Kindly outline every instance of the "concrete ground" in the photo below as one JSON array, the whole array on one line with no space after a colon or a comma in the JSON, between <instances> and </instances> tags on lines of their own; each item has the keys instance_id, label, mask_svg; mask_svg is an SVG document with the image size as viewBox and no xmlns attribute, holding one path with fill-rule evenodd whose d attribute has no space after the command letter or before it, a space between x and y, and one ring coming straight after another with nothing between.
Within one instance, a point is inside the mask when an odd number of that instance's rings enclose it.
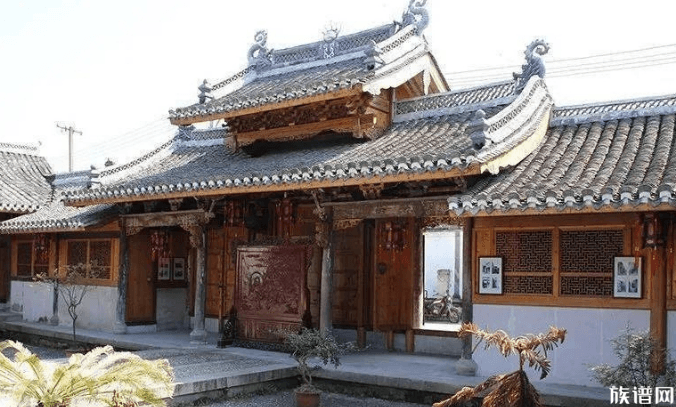
<instances>
[{"instance_id":1,"label":"concrete ground","mask_svg":"<svg viewBox=\"0 0 676 407\"><path fill-rule=\"evenodd\" d=\"M188 331L172 331L118 335L105 332L78 330L79 339L94 344L109 344L123 349L136 350L145 358L166 358L174 369L176 381L173 404L200 405L195 403L205 398L228 401L215 402L209 406L290 405L279 401L291 397L289 391L299 383L294 360L284 353L234 347L219 349L215 346L217 338L215 334L209 336L206 343L191 345ZM361 406L398 405L391 402L366 401L372 397L397 401L413 401L427 405L440 400L466 386L475 386L486 378L461 376L455 374L455 357L376 351L372 350L345 355L341 359L342 365L336 369L331 366L317 370L314 375L317 385L331 393L346 393L359 397L354 400L326 394L326 405L348 405ZM558 385L534 380L534 385L542 394L546 404L552 406L608 406L608 389L592 387ZM68 328L36 323L5 321L0 323L0 330L11 336L45 337L53 343L66 342L72 337ZM268 392L272 389L276 394L249 398L241 395L262 392ZM414 405L402 403L401 407Z\"/></svg>"}]
</instances>

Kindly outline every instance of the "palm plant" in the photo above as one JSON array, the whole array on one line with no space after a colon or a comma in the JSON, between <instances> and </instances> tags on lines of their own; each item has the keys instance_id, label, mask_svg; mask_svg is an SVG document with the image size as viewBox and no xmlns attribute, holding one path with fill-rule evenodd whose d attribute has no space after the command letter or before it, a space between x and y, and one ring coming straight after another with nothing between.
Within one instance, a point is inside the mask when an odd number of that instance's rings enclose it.
<instances>
[{"instance_id":1,"label":"palm plant","mask_svg":"<svg viewBox=\"0 0 676 407\"><path fill-rule=\"evenodd\" d=\"M134 354L127 352L115 352L111 346L99 347L86 354L75 354L64 364L42 361L19 342L4 341L0 343L0 394L18 403L17 407L64 407L75 406L81 403L90 406L109 406L113 407L134 406L141 402L154 406L165 406L163 399L173 394L173 371L166 360L145 360ZM13 359L4 354L13 353Z\"/></svg>"},{"instance_id":2,"label":"palm plant","mask_svg":"<svg viewBox=\"0 0 676 407\"><path fill-rule=\"evenodd\" d=\"M527 375L523 369L525 364L541 372L540 379L544 379L549 373L551 369L551 364L547 357L547 353L565 339L566 331L552 326L546 334L532 334L511 338L502 330L490 332L481 329L473 323L464 323L459 332L460 338L472 335L478 336L479 340L475 348L484 340L486 349L494 347L505 357L516 354L519 358L519 369L511 373L489 377L486 381L473 388L465 387L448 399L434 404L433 407L446 407L457 406L488 391L482 402L482 407L542 407L542 401L539 394L530 382Z\"/></svg>"}]
</instances>

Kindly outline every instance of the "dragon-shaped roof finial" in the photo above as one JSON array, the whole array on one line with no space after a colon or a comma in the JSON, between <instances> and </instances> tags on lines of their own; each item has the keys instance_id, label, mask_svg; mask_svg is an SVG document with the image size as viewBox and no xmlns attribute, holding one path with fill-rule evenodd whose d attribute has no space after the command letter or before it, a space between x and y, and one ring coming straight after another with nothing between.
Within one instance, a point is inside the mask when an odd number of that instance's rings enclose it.
<instances>
[{"instance_id":1,"label":"dragon-shaped roof finial","mask_svg":"<svg viewBox=\"0 0 676 407\"><path fill-rule=\"evenodd\" d=\"M255 42L249 50L248 55L249 64L252 65L263 66L271 64L272 62L271 58L272 50L266 47L267 39L267 30L260 30L255 34L254 38Z\"/></svg>"},{"instance_id":2,"label":"dragon-shaped roof finial","mask_svg":"<svg viewBox=\"0 0 676 407\"><path fill-rule=\"evenodd\" d=\"M416 27L416 31L419 36L423 31L429 23L429 15L427 10L425 7L427 0L410 0L407 10L403 13L402 18L402 26L413 25Z\"/></svg>"},{"instance_id":3,"label":"dragon-shaped roof finial","mask_svg":"<svg viewBox=\"0 0 676 407\"><path fill-rule=\"evenodd\" d=\"M528 45L525 52L526 62L522 67L522 73L520 74L514 73L514 78L516 82L515 90L518 94L523 89L530 78L536 75L542 78L545 76L545 66L541 56L546 55L550 48L544 40L540 39L536 39Z\"/></svg>"}]
</instances>

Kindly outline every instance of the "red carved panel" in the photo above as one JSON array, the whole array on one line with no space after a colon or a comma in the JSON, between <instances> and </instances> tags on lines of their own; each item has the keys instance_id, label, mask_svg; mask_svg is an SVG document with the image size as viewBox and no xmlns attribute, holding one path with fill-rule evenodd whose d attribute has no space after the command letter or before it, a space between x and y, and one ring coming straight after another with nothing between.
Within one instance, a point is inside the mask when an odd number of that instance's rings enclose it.
<instances>
[{"instance_id":1,"label":"red carved panel","mask_svg":"<svg viewBox=\"0 0 676 407\"><path fill-rule=\"evenodd\" d=\"M308 261L308 247L301 245L291 245L287 246L239 247L237 254L237 270L236 305L239 321L239 336L245 339L263 341L272 341L280 339L273 332L280 329L298 329L305 311L306 297L305 281Z\"/></svg>"}]
</instances>

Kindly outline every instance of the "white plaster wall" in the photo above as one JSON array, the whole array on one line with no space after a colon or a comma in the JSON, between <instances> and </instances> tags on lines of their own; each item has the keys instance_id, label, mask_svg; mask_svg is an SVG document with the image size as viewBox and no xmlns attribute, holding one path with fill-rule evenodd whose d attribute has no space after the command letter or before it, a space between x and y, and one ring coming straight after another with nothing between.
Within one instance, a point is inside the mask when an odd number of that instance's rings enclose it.
<instances>
[{"instance_id":1,"label":"white plaster wall","mask_svg":"<svg viewBox=\"0 0 676 407\"><path fill-rule=\"evenodd\" d=\"M667 346L670 352L671 359L676 359L676 311L667 311Z\"/></svg>"},{"instance_id":2,"label":"white plaster wall","mask_svg":"<svg viewBox=\"0 0 676 407\"><path fill-rule=\"evenodd\" d=\"M11 308L16 311L23 311L23 320L31 322L46 322L53 316L53 286L47 283L39 282L11 281Z\"/></svg>"},{"instance_id":3,"label":"white plaster wall","mask_svg":"<svg viewBox=\"0 0 676 407\"><path fill-rule=\"evenodd\" d=\"M614 338L629 324L637 330L646 330L649 326L649 310L565 308L474 304L474 322L482 328L505 330L511 336L532 333L546 332L551 325L568 330L565 342L548 355L552 363L551 374L544 380L548 383L570 384L596 386L601 386L592 380L587 364L617 363L609 341ZM486 376L513 371L518 368L518 359L513 356L508 359L503 358L494 348L485 351L480 344L473 356L479 367L477 375ZM533 381L537 381L540 375L529 368L525 368Z\"/></svg>"},{"instance_id":4,"label":"white plaster wall","mask_svg":"<svg viewBox=\"0 0 676 407\"><path fill-rule=\"evenodd\" d=\"M25 283L20 281L10 281L10 306L12 310L18 312L22 312L23 308L24 298L24 292L23 287Z\"/></svg>"},{"instance_id":5,"label":"white plaster wall","mask_svg":"<svg viewBox=\"0 0 676 407\"><path fill-rule=\"evenodd\" d=\"M76 328L95 330L112 331L114 326L118 293L117 287L99 286L90 286L82 302L77 308L78 318L76 324ZM72 321L68 313L67 306L61 294L59 294L59 325L68 326L72 326Z\"/></svg>"},{"instance_id":6,"label":"white plaster wall","mask_svg":"<svg viewBox=\"0 0 676 407\"><path fill-rule=\"evenodd\" d=\"M186 308L187 292L187 288L161 288L157 290L156 301L156 321L158 330L169 330L174 329L187 328L187 312Z\"/></svg>"}]
</instances>

